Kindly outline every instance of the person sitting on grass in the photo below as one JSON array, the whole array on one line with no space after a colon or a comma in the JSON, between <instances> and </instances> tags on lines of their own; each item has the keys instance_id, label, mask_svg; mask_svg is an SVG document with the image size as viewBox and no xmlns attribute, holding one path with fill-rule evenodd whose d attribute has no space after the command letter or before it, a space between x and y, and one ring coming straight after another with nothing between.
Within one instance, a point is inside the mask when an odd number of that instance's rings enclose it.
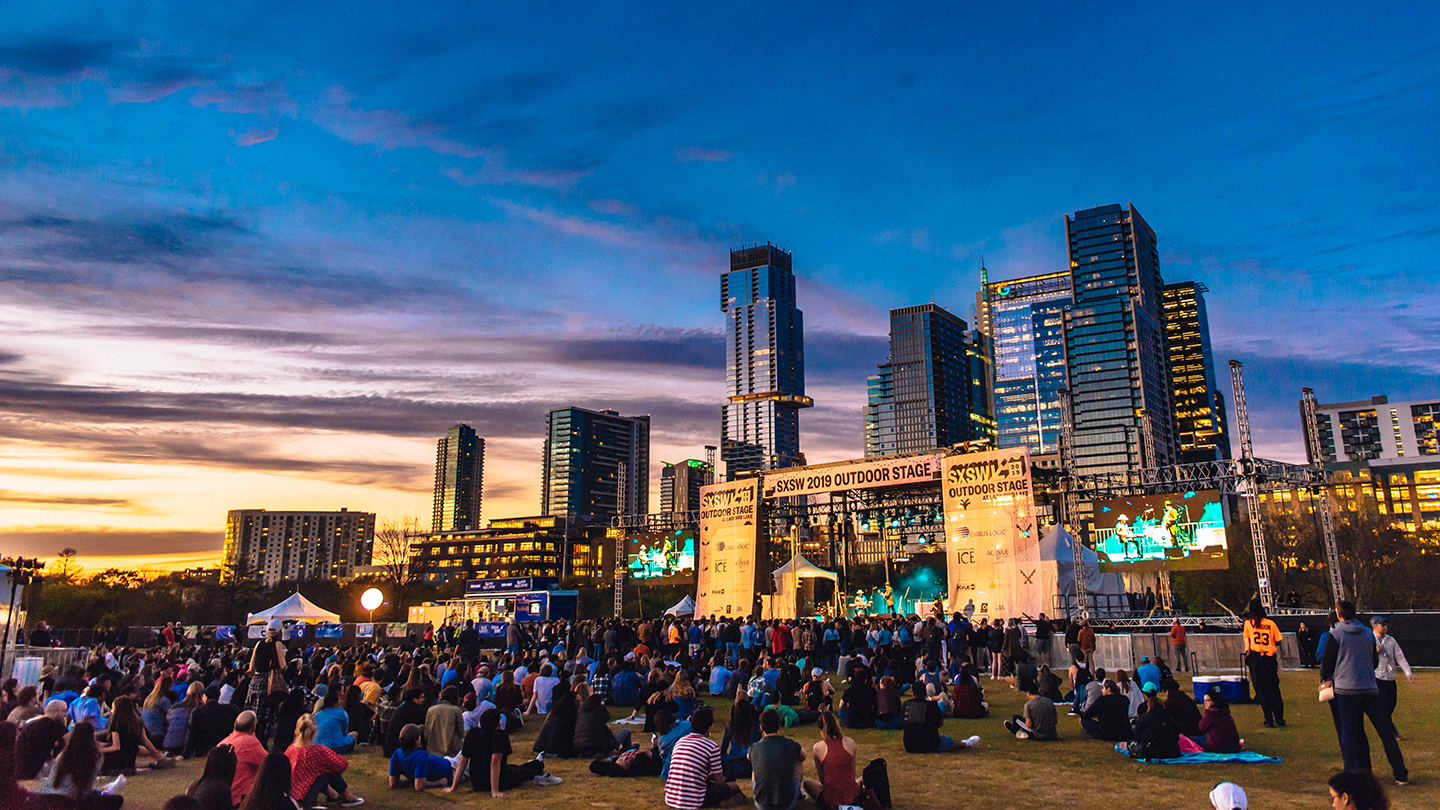
<instances>
[{"instance_id":1,"label":"person sitting on grass","mask_svg":"<svg viewBox=\"0 0 1440 810\"><path fill-rule=\"evenodd\" d=\"M339 707L341 692L337 689L326 694L322 699L322 709L313 715L307 715L315 728L313 743L326 747L338 755L349 753L354 750L359 738L358 731L349 731L349 716L345 709ZM299 720L297 719L297 737Z\"/></svg>"},{"instance_id":2,"label":"person sitting on grass","mask_svg":"<svg viewBox=\"0 0 1440 810\"><path fill-rule=\"evenodd\" d=\"M353 796L342 773L348 768L348 761L333 749L316 742L317 722L314 716L305 714L297 722L295 741L286 749L285 754L291 763L292 776L291 797L301 797L301 807L310 808L323 805L321 795L337 794L342 807L354 807L364 803L364 799Z\"/></svg>"},{"instance_id":3,"label":"person sitting on grass","mask_svg":"<svg viewBox=\"0 0 1440 810\"><path fill-rule=\"evenodd\" d=\"M1198 725L1199 734L1190 738L1207 752L1220 753L1235 753L1243 750L1243 741L1239 736L1235 722L1230 712L1228 700L1217 690L1209 690L1204 696L1205 712Z\"/></svg>"},{"instance_id":4,"label":"person sitting on grass","mask_svg":"<svg viewBox=\"0 0 1440 810\"><path fill-rule=\"evenodd\" d=\"M1098 698L1081 714L1080 721L1082 729L1086 734L1095 739L1112 742L1122 742L1130 739L1131 731L1129 720L1129 701L1119 691L1114 681L1105 680L1102 687L1104 693Z\"/></svg>"},{"instance_id":5,"label":"person sitting on grass","mask_svg":"<svg viewBox=\"0 0 1440 810\"><path fill-rule=\"evenodd\" d=\"M419 745L422 732L421 725L412 723L406 725L400 730L397 748L390 758L389 782L392 789L402 787L406 779L410 780L415 791L422 791L432 787L445 787L451 785L454 775L454 763L447 758L431 754Z\"/></svg>"},{"instance_id":6,"label":"person sitting on grass","mask_svg":"<svg viewBox=\"0 0 1440 810\"><path fill-rule=\"evenodd\" d=\"M1028 699L1023 708L1024 715L1016 715L1012 720L1005 723L1005 727L1019 739L1030 739L1038 741L1049 741L1058 739L1057 728L1057 713L1054 702L1041 695L1038 683L1032 680L1025 686Z\"/></svg>"},{"instance_id":7,"label":"person sitting on grass","mask_svg":"<svg viewBox=\"0 0 1440 810\"><path fill-rule=\"evenodd\" d=\"M879 687L876 691L876 705L877 709L875 727L883 729L897 729L901 727L902 721L901 711L903 699L901 691L897 686L894 677L887 675L880 678Z\"/></svg>"},{"instance_id":8,"label":"person sitting on grass","mask_svg":"<svg viewBox=\"0 0 1440 810\"><path fill-rule=\"evenodd\" d=\"M530 782L547 785L560 783L560 778L546 774L542 757L517 765L510 765L507 760L512 750L508 734L501 726L501 712L492 708L482 714L479 725L467 732L456 766L456 772L463 775L468 770L472 788L476 793L489 792L493 798L502 798L505 790L512 790ZM457 778L444 792L453 793L461 780Z\"/></svg>"},{"instance_id":9,"label":"person sitting on grass","mask_svg":"<svg viewBox=\"0 0 1440 810\"><path fill-rule=\"evenodd\" d=\"M981 741L977 735L958 742L946 735L939 733L944 721L944 715L938 704L920 696L915 696L904 702L902 708L904 749L911 753L943 753L975 747Z\"/></svg>"},{"instance_id":10,"label":"person sitting on grass","mask_svg":"<svg viewBox=\"0 0 1440 810\"><path fill-rule=\"evenodd\" d=\"M291 794L292 786L292 777L290 761L283 753L271 753L264 758L253 787L239 806L239 810L296 810L298 806Z\"/></svg>"},{"instance_id":11,"label":"person sitting on grass","mask_svg":"<svg viewBox=\"0 0 1440 810\"><path fill-rule=\"evenodd\" d=\"M1199 727L1202 718L1201 713L1193 698L1186 694L1172 678L1163 682L1166 695L1164 702L1166 708L1175 719L1181 733L1192 737L1202 734Z\"/></svg>"},{"instance_id":12,"label":"person sitting on grass","mask_svg":"<svg viewBox=\"0 0 1440 810\"><path fill-rule=\"evenodd\" d=\"M761 732L755 710L748 700L742 698L734 701L729 722L724 730L721 743L723 766L727 778L734 779L748 778L752 775L749 753L751 746L759 740Z\"/></svg>"},{"instance_id":13,"label":"person sitting on grass","mask_svg":"<svg viewBox=\"0 0 1440 810\"><path fill-rule=\"evenodd\" d=\"M1337 810L1390 810L1391 804L1384 787L1371 771L1357 771L1351 770L1335 774L1327 781L1333 807Z\"/></svg>"},{"instance_id":14,"label":"person sitting on grass","mask_svg":"<svg viewBox=\"0 0 1440 810\"><path fill-rule=\"evenodd\" d=\"M707 736L713 724L713 713L709 706L701 706L690 717L692 732L679 739L674 745L667 767L664 798L666 806L676 810L698 810L703 807L714 807L742 795L737 783L726 780L722 766L720 747Z\"/></svg>"},{"instance_id":15,"label":"person sitting on grass","mask_svg":"<svg viewBox=\"0 0 1440 810\"><path fill-rule=\"evenodd\" d=\"M1158 696L1156 685L1147 683L1142 688L1144 711L1140 712L1133 723L1133 738L1124 749L1130 756L1137 759L1160 760L1176 758L1181 756L1178 727Z\"/></svg>"},{"instance_id":16,"label":"person sitting on grass","mask_svg":"<svg viewBox=\"0 0 1440 810\"><path fill-rule=\"evenodd\" d=\"M984 694L983 689L974 675L974 667L967 661L961 664L959 671L952 684L952 697L953 713L955 717L966 719L979 719L988 715L988 704L983 700Z\"/></svg>"},{"instance_id":17,"label":"person sitting on grass","mask_svg":"<svg viewBox=\"0 0 1440 810\"><path fill-rule=\"evenodd\" d=\"M871 682L869 670L861 666L850 679L850 685L842 698L838 714L843 726L849 728L871 728L875 726L878 712L877 693Z\"/></svg>"},{"instance_id":18,"label":"person sitting on grass","mask_svg":"<svg viewBox=\"0 0 1440 810\"><path fill-rule=\"evenodd\" d=\"M237 759L233 748L227 745L217 745L207 754L202 774L187 790L187 795L196 799L204 810L231 810L233 806L231 799L231 791L237 767Z\"/></svg>"},{"instance_id":19,"label":"person sitting on grass","mask_svg":"<svg viewBox=\"0 0 1440 810\"><path fill-rule=\"evenodd\" d=\"M810 711L818 711L831 709L833 705L834 688L824 676L824 671L818 667L811 669L811 677L802 690L802 695L805 708Z\"/></svg>"},{"instance_id":20,"label":"person sitting on grass","mask_svg":"<svg viewBox=\"0 0 1440 810\"><path fill-rule=\"evenodd\" d=\"M821 738L812 748L818 779L803 780L803 788L808 795L824 808L836 808L847 805L856 805L864 784L855 777L857 744L852 738L844 736L838 720L833 713L827 710L822 713L819 722Z\"/></svg>"},{"instance_id":21,"label":"person sitting on grass","mask_svg":"<svg viewBox=\"0 0 1440 810\"><path fill-rule=\"evenodd\" d=\"M763 737L751 747L749 754L752 766L752 794L757 810L789 810L794 807L801 795L801 784L803 777L804 749L796 742L780 733L782 726L779 714L773 709L768 709L759 717Z\"/></svg>"}]
</instances>

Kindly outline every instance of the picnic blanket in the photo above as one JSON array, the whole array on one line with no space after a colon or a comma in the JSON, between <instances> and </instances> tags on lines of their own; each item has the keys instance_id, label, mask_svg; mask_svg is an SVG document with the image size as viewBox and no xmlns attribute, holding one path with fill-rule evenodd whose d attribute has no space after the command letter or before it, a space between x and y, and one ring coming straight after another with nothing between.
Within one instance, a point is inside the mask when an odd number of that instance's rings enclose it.
<instances>
[{"instance_id":1,"label":"picnic blanket","mask_svg":"<svg viewBox=\"0 0 1440 810\"><path fill-rule=\"evenodd\" d=\"M1252 751L1242 751L1237 753L1215 753L1205 752L1184 754L1180 757L1176 758L1153 760L1132 760L1139 762L1167 764L1201 764L1224 763L1280 763L1282 760ZM1121 748L1122 743L1116 743L1115 750L1128 758L1129 754Z\"/></svg>"}]
</instances>

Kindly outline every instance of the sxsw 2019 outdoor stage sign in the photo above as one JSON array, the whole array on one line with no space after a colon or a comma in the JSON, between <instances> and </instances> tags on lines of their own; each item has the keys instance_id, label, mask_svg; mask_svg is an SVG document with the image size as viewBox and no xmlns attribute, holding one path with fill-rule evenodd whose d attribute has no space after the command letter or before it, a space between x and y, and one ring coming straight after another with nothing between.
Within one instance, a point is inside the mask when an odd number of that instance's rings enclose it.
<instances>
[{"instance_id":1,"label":"sxsw 2019 outdoor stage sign","mask_svg":"<svg viewBox=\"0 0 1440 810\"><path fill-rule=\"evenodd\" d=\"M813 467L805 467L763 473L763 497L767 499L854 490L932 483L938 479L943 457L940 453L891 459L869 460Z\"/></svg>"},{"instance_id":2,"label":"sxsw 2019 outdoor stage sign","mask_svg":"<svg viewBox=\"0 0 1440 810\"><path fill-rule=\"evenodd\" d=\"M1036 524L1028 448L1020 448L945 457L942 481L951 611L969 612L969 603L973 603L973 616L981 618L1035 617L1044 610L1040 573L1039 528Z\"/></svg>"},{"instance_id":3,"label":"sxsw 2019 outdoor stage sign","mask_svg":"<svg viewBox=\"0 0 1440 810\"><path fill-rule=\"evenodd\" d=\"M752 478L702 487L695 615L744 616L751 614L754 600L758 536L759 478Z\"/></svg>"}]
</instances>

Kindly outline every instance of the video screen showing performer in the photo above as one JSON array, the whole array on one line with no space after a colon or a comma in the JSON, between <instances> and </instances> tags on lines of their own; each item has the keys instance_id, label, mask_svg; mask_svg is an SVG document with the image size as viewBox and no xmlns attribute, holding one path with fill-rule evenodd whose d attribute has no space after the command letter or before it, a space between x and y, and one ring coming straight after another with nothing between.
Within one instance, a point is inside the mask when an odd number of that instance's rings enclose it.
<instances>
[{"instance_id":1,"label":"video screen showing performer","mask_svg":"<svg viewBox=\"0 0 1440 810\"><path fill-rule=\"evenodd\" d=\"M696 547L695 534L691 529L671 532L640 532L629 535L627 539L627 576L634 580L663 580L675 583L681 580L693 580L696 573Z\"/></svg>"},{"instance_id":2,"label":"video screen showing performer","mask_svg":"<svg viewBox=\"0 0 1440 810\"><path fill-rule=\"evenodd\" d=\"M1094 539L1102 570L1124 571L1224 569L1228 567L1224 508L1219 491L1207 490L1095 501Z\"/></svg>"}]
</instances>

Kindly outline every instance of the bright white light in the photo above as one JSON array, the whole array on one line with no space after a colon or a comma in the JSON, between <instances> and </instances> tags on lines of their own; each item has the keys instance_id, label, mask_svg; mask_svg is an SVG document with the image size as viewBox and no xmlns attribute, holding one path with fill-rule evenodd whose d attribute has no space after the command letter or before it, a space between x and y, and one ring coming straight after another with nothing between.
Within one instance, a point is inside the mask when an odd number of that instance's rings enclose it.
<instances>
[{"instance_id":1,"label":"bright white light","mask_svg":"<svg viewBox=\"0 0 1440 810\"><path fill-rule=\"evenodd\" d=\"M362 593L360 600L361 606L368 611L373 611L381 605L384 599L383 594L378 588L371 588Z\"/></svg>"}]
</instances>

